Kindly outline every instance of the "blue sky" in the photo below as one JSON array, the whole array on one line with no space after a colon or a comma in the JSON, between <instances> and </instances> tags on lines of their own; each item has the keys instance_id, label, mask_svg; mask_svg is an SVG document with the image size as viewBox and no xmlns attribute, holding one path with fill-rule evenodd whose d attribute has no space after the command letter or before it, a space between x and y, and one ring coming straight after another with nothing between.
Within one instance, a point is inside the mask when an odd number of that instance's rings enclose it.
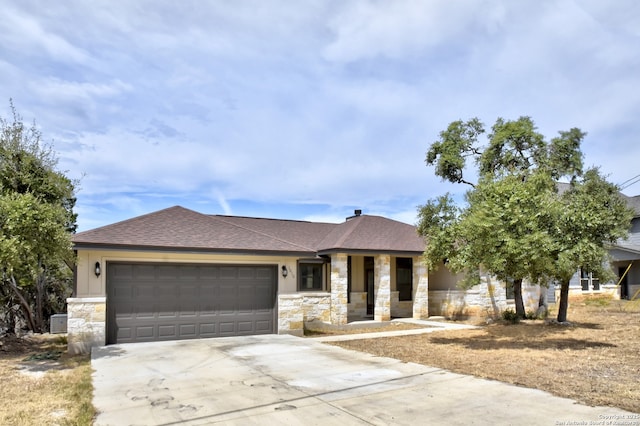
<instances>
[{"instance_id":1,"label":"blue sky","mask_svg":"<svg viewBox=\"0 0 640 426\"><path fill-rule=\"evenodd\" d=\"M26 0L3 2L3 18L0 22L0 112L8 118L10 97L25 121L35 121L59 155L59 168L80 181L77 206L79 230L85 230L178 204L205 213L332 221L341 221L358 207L368 214L378 214L415 224L417 206L447 191L460 194L467 188L441 182L424 163L426 150L451 121L479 117L488 127L499 117L531 116L547 138L576 126L589 133L583 145L586 165L598 165L614 184L640 175L640 3L635 0L482 1L478 0L306 1L78 1L47 2ZM640 194L639 184L624 190L629 195Z\"/></svg>"}]
</instances>

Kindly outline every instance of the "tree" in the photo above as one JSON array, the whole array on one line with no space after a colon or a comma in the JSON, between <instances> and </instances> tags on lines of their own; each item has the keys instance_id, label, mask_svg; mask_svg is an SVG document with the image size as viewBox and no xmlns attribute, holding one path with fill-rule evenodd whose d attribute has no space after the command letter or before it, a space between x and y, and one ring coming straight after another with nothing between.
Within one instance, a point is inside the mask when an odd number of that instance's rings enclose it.
<instances>
[{"instance_id":1,"label":"tree","mask_svg":"<svg viewBox=\"0 0 640 426\"><path fill-rule=\"evenodd\" d=\"M454 251L447 257L454 272L465 270L467 274L466 285L472 285L479 280L478 266L482 265L486 270L513 285L517 315L521 317L525 316L521 290L522 281L527 278L536 281L540 280L538 262L523 261L521 240L531 241L532 236L540 237L544 234L522 234L535 225L528 216L538 211L533 196L543 189L548 190L552 185L543 176L558 178L571 173L580 173L582 166L579 144L585 134L576 128L562 133L548 143L536 129L534 122L528 117L521 117L513 122L499 118L492 127L486 148L480 145L479 138L485 132L484 125L476 118L466 121L456 121L451 123L446 130L440 133L440 139L432 144L426 156L426 163L435 167L436 175L451 182L468 184L473 188L466 194L469 210L463 210L454 226L461 250ZM467 170L467 159L472 159L477 169L478 183L474 184L464 174ZM425 212L420 211L420 221L425 220ZM489 230L483 238L478 234L483 230ZM429 240L432 236L428 231L425 235Z\"/></svg>"},{"instance_id":2,"label":"tree","mask_svg":"<svg viewBox=\"0 0 640 426\"><path fill-rule=\"evenodd\" d=\"M419 212L419 232L430 241L425 251L425 258L429 267L436 267L446 258L452 272L465 272L464 287L479 283L480 268L513 286L517 316L525 317L521 286L524 279L546 285L550 279L562 277L572 268L574 273L579 267L593 261L586 253L588 247L600 247L620 233L618 228L607 228L611 233L597 233L595 229L580 229L574 240L586 239L589 243L574 247L569 245L563 234L578 228L574 218L566 217L572 211L580 211L579 200L574 190L561 197L557 192L556 180L564 177L570 179L578 194L587 189L586 182L592 182L594 172L588 172L582 181L582 154L579 146L586 133L574 128L548 141L537 131L532 120L526 116L514 121L497 120L488 136L487 147L481 146L478 139L486 131L478 119L452 122L440 135L440 140L432 144L426 156L426 164L435 166L436 175L451 182L468 184L472 188L466 194L466 207L456 207L448 195L428 202ZM627 227L623 213L617 212L614 218L604 218L608 214L597 210L589 214L597 216L595 223ZM467 159L473 159L477 170L477 184L467 177ZM606 192L611 199L615 192L612 187ZM615 200L609 199L608 203L617 205ZM604 196L599 202L608 202ZM572 250L573 254L567 257L567 253Z\"/></svg>"},{"instance_id":3,"label":"tree","mask_svg":"<svg viewBox=\"0 0 640 426\"><path fill-rule=\"evenodd\" d=\"M595 273L605 282L615 277L608 263L607 247L627 235L633 213L619 193L618 187L608 182L602 177L596 168L588 170L580 180L572 182L569 189L559 196L560 205L556 221L551 229L555 243L551 276L560 283L561 289L557 320L564 323L567 319L569 281L580 267Z\"/></svg>"},{"instance_id":4,"label":"tree","mask_svg":"<svg viewBox=\"0 0 640 426\"><path fill-rule=\"evenodd\" d=\"M6 326L11 332L15 328L16 316L21 317L32 331L39 332L44 330L49 314L63 306L63 302L69 294L71 266L73 257L69 236L76 229L74 208L75 202L73 182L56 169L57 161L51 148L42 144L41 135L35 125L26 128L11 102L12 122L0 117L0 236L1 292Z\"/></svg>"}]
</instances>

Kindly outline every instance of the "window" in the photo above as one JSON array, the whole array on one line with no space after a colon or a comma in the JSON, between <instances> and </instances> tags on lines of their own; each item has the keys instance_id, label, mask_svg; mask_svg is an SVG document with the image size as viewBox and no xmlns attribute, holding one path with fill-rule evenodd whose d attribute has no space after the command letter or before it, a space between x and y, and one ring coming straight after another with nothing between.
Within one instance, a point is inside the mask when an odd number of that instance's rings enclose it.
<instances>
[{"instance_id":1,"label":"window","mask_svg":"<svg viewBox=\"0 0 640 426\"><path fill-rule=\"evenodd\" d=\"M600 291L599 279L596 274L585 269L581 269L581 283L582 291L591 291L589 290Z\"/></svg>"},{"instance_id":2,"label":"window","mask_svg":"<svg viewBox=\"0 0 640 426\"><path fill-rule=\"evenodd\" d=\"M322 291L323 288L322 283L322 276L323 262L310 262L300 262L298 265L299 287L299 291Z\"/></svg>"},{"instance_id":3,"label":"window","mask_svg":"<svg viewBox=\"0 0 640 426\"><path fill-rule=\"evenodd\" d=\"M412 301L412 283L413 277L412 258L396 258L396 287L399 294L399 301Z\"/></svg>"}]
</instances>

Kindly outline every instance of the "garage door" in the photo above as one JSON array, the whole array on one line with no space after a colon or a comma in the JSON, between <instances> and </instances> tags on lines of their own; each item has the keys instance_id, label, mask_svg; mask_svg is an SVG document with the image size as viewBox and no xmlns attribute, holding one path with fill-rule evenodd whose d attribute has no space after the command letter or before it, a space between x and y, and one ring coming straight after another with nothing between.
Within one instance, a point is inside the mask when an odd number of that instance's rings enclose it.
<instances>
[{"instance_id":1,"label":"garage door","mask_svg":"<svg viewBox=\"0 0 640 426\"><path fill-rule=\"evenodd\" d=\"M228 265L121 263L108 262L107 270L107 343L141 342L275 333L277 267L257 265Z\"/></svg>"}]
</instances>

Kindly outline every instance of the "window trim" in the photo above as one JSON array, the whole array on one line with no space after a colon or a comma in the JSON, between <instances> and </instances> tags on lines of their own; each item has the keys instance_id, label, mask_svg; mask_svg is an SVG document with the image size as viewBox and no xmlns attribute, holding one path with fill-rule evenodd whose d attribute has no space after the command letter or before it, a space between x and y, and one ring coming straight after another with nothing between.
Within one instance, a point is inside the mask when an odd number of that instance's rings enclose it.
<instances>
[{"instance_id":1,"label":"window trim","mask_svg":"<svg viewBox=\"0 0 640 426\"><path fill-rule=\"evenodd\" d=\"M582 292L597 292L602 291L599 277L593 272L588 270L589 269L580 268L580 284Z\"/></svg>"}]
</instances>

